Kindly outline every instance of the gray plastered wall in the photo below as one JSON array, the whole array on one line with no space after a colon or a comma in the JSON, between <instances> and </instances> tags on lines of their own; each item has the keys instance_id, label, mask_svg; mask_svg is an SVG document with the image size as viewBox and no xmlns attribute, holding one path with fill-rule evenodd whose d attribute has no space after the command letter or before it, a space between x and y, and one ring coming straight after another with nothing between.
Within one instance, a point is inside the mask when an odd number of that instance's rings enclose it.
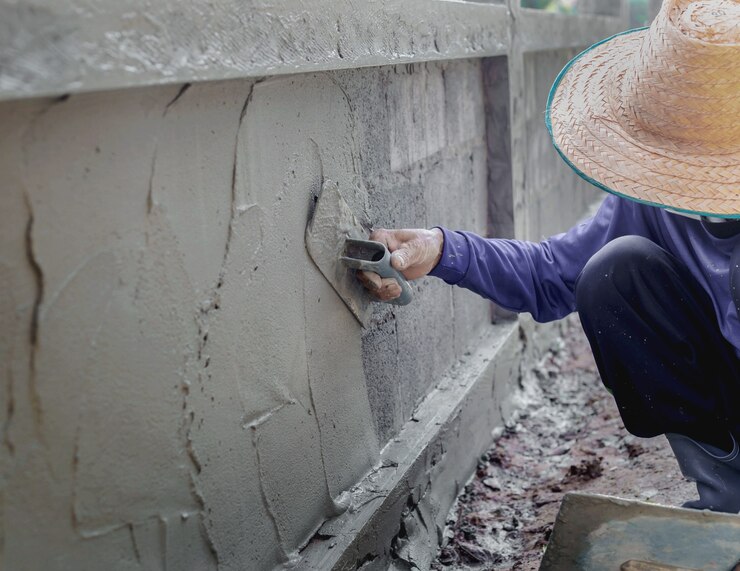
<instances>
[{"instance_id":1,"label":"gray plastered wall","mask_svg":"<svg viewBox=\"0 0 740 571\"><path fill-rule=\"evenodd\" d=\"M492 325L490 302L430 278L413 283L414 303L404 308L376 305L369 328L361 328L310 260L302 236L313 200L325 179L335 181L354 211L372 227L443 226L503 236L536 237L571 225L588 201L550 148L541 121L544 89L574 50L619 29L621 19L589 14L574 20L492 2L302 3L297 7L251 3L220 7L208 15L209 26L194 26L205 6L187 1L178 10L133 1L104 13L80 3L71 9L45 3L0 2L0 115L0 358L0 556L3 569L268 569L281 565L314 569L427 565L440 540L447 511L492 435L511 413L510 397L524 368L548 337L525 320ZM552 210L548 196L578 206ZM422 26L418 10L430 13Z\"/></svg>"}]
</instances>

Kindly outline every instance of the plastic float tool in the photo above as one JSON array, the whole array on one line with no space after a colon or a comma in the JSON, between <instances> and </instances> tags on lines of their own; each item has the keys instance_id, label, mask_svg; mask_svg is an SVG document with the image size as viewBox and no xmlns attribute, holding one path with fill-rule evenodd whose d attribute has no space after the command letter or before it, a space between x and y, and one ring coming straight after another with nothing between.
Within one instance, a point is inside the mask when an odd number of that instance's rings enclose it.
<instances>
[{"instance_id":1,"label":"plastic float tool","mask_svg":"<svg viewBox=\"0 0 740 571\"><path fill-rule=\"evenodd\" d=\"M403 276L390 265L390 253L383 243L367 240L368 231L360 222L341 195L337 184L331 181L325 181L315 203L314 209L306 228L305 239L307 251L321 272L364 328L367 324L372 310L370 302L379 301L371 297L355 276L355 270L365 270L374 272L385 278L395 278L403 292L399 298L386 302L396 305L406 305L412 300L412 290Z\"/></svg>"}]
</instances>

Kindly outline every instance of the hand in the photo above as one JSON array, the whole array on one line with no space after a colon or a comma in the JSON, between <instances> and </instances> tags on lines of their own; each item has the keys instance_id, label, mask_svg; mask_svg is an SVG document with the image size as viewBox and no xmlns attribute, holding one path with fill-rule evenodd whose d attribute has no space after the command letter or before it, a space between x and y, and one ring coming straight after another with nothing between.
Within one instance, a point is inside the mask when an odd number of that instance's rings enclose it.
<instances>
[{"instance_id":1,"label":"hand","mask_svg":"<svg viewBox=\"0 0 740 571\"><path fill-rule=\"evenodd\" d=\"M368 239L384 243L391 253L391 265L409 280L418 279L428 274L438 263L442 254L444 238L442 231L438 227L430 230L422 229L405 229L395 230L379 229L372 232ZM357 271L357 275L359 279L372 295L382 301L388 301L399 297L401 293L401 287L394 278L382 278L374 272Z\"/></svg>"}]
</instances>

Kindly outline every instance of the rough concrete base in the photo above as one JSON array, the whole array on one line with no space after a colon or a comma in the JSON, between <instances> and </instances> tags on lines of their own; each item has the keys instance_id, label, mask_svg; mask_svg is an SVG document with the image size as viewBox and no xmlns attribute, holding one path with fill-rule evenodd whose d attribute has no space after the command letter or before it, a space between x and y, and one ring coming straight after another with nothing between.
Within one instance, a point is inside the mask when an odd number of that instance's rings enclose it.
<instances>
[{"instance_id":1,"label":"rough concrete base","mask_svg":"<svg viewBox=\"0 0 740 571\"><path fill-rule=\"evenodd\" d=\"M555 335L557 328L552 326L535 326L530 319L494 325L479 340L478 347L455 366L421 404L399 435L382 450L379 463L352 491L352 504L348 511L324 524L302 552L296 564L299 569L334 570L429 569L441 542L446 516L460 490L473 474L480 455L488 448L497 430L514 413L516 389L521 378L522 370Z\"/></svg>"}]
</instances>

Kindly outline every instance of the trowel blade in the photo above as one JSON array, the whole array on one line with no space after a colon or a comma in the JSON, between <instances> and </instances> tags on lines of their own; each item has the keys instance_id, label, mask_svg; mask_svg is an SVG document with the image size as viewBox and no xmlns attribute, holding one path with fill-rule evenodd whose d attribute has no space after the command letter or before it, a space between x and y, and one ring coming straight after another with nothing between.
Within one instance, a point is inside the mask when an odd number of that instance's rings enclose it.
<instances>
[{"instance_id":1,"label":"trowel blade","mask_svg":"<svg viewBox=\"0 0 740 571\"><path fill-rule=\"evenodd\" d=\"M305 236L306 247L308 252L316 265L363 327L367 326L371 313L371 309L367 293L355 276L339 259L343 252L346 238L367 239L367 233L342 196L336 183L326 180L323 185L316 202L313 214L307 225Z\"/></svg>"},{"instance_id":2,"label":"trowel blade","mask_svg":"<svg viewBox=\"0 0 740 571\"><path fill-rule=\"evenodd\" d=\"M572 571L637 570L677 570L728 571L734 569L740 555L740 516L663 506L593 494L569 493L564 497L539 571Z\"/></svg>"}]
</instances>

